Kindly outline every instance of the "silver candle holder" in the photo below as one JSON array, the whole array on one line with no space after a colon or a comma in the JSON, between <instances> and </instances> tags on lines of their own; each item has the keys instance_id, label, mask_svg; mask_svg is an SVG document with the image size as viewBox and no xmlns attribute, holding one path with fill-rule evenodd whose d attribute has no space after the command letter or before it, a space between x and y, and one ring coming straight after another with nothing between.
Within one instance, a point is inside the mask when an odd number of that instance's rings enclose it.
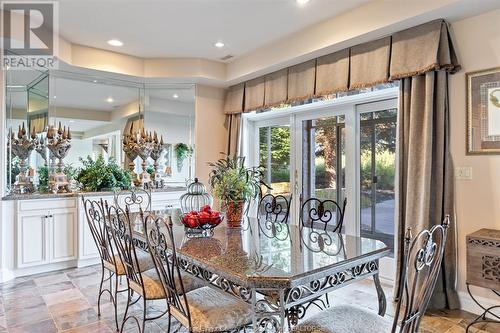
<instances>
[{"instance_id":1,"label":"silver candle holder","mask_svg":"<svg viewBox=\"0 0 500 333\"><path fill-rule=\"evenodd\" d=\"M19 127L17 137L11 129L9 131L9 135L7 145L8 149L12 152L12 154L20 159L19 169L20 169L12 189L12 193L32 193L34 190L33 184L31 178L27 173L27 160L35 147L34 139L37 138L34 127L31 132L31 137L27 135L24 122Z\"/></svg>"},{"instance_id":2,"label":"silver candle holder","mask_svg":"<svg viewBox=\"0 0 500 333\"><path fill-rule=\"evenodd\" d=\"M53 126L49 126L46 137L46 146L49 150L52 158L51 169L49 176L48 186L53 193L70 192L70 184L64 172L64 164L63 160L67 155L68 152L71 147L71 135L70 128L62 127L60 121L57 129ZM56 165L56 158L58 162Z\"/></svg>"},{"instance_id":3,"label":"silver candle holder","mask_svg":"<svg viewBox=\"0 0 500 333\"><path fill-rule=\"evenodd\" d=\"M166 150L166 147L163 140L163 136L161 136L159 140L157 135L156 130L153 135L153 139L152 146L153 146L150 157L154 160L153 168L154 166L154 171L152 175L152 180L157 188L163 187L163 179L166 173L162 170L162 166L158 163L162 158Z\"/></svg>"},{"instance_id":4,"label":"silver candle holder","mask_svg":"<svg viewBox=\"0 0 500 333\"><path fill-rule=\"evenodd\" d=\"M123 139L123 150L127 155L130 160L129 167L134 178L134 186L141 186L145 188L149 187L151 183L151 178L146 169L146 164L147 160L151 155L153 148L153 137L151 133L147 133L143 127L140 132L135 132L132 125L129 133L124 134ZM138 157L142 159L140 175L135 174L135 167L134 160Z\"/></svg>"}]
</instances>

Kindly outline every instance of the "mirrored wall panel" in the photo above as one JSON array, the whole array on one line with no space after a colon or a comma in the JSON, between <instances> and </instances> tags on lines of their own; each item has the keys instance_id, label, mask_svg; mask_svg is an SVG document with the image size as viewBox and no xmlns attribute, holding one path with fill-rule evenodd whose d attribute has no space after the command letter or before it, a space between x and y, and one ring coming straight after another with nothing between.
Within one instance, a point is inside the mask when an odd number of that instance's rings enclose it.
<instances>
[{"instance_id":1,"label":"mirrored wall panel","mask_svg":"<svg viewBox=\"0 0 500 333\"><path fill-rule=\"evenodd\" d=\"M99 72L82 73L81 69L73 71L63 70L46 72L24 71L8 71L7 76L7 96L6 100L8 144L7 191L15 193L88 191L109 190L131 186L159 188L185 186L194 176L194 164L195 85L179 84L147 83L135 78L129 80L103 75ZM28 151L20 152L21 147L25 147Z\"/></svg>"}]
</instances>

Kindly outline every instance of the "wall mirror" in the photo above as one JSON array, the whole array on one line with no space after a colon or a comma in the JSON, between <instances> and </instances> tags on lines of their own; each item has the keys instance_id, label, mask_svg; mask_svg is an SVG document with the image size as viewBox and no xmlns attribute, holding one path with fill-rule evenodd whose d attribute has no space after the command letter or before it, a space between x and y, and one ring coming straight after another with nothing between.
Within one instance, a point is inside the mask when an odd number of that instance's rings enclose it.
<instances>
[{"instance_id":1,"label":"wall mirror","mask_svg":"<svg viewBox=\"0 0 500 333\"><path fill-rule=\"evenodd\" d=\"M46 142L51 126L56 136L59 130L63 136L70 137L70 147L65 154L61 171L72 179L84 165L84 160L96 160L101 157L106 163L113 159L121 167L131 170L136 175L141 176L147 173L150 186L163 187L176 187L183 186L194 177L194 132L195 110L195 86L191 84L181 84L158 82L146 82L142 79L115 75L96 71L87 71L66 65L58 70L48 72L28 71L7 71L6 112L6 132L17 137L25 124L26 140L36 141L26 161L24 173L34 183L33 191L45 192L50 190L47 186L47 174L58 168L59 159L47 148L38 149L37 143ZM9 142L7 168L7 193L31 192L31 190L20 191L16 186L16 177L20 172L19 167L20 159ZM144 137L149 141L158 143L161 149L154 149L143 156L126 153L127 140ZM78 185L73 182L71 190L76 190ZM136 182L136 186L143 186L141 182Z\"/></svg>"}]
</instances>

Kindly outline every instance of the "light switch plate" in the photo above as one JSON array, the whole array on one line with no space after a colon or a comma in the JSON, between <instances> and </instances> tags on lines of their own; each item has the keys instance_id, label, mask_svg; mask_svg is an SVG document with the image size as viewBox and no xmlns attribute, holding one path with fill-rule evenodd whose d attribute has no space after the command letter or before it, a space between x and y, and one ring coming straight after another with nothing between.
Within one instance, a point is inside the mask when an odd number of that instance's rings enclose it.
<instances>
[{"instance_id":1,"label":"light switch plate","mask_svg":"<svg viewBox=\"0 0 500 333\"><path fill-rule=\"evenodd\" d=\"M457 167L456 170L455 175L456 179L461 180L472 180L472 167Z\"/></svg>"}]
</instances>

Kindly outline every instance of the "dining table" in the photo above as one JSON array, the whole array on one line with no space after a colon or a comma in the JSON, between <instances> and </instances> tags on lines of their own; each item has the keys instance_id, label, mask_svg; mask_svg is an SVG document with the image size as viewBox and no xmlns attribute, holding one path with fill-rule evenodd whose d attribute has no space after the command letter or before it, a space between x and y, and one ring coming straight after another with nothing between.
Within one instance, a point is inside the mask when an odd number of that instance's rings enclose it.
<instances>
[{"instance_id":1,"label":"dining table","mask_svg":"<svg viewBox=\"0 0 500 333\"><path fill-rule=\"evenodd\" d=\"M311 307L322 309L329 308L333 291L365 278L372 278L378 295L379 315L384 315L386 310L386 299L379 277L379 260L391 254L388 246L379 240L333 232L321 228L304 226L291 220L284 224L273 223L264 219L245 217L239 228L228 227L224 222L213 229L213 233L207 237L197 237L189 234L180 222L174 223L172 228L179 266L184 271L202 280L206 285L218 289L251 305L253 309L253 332L285 332L299 322ZM133 225L133 236L135 245L143 250L148 251L142 223L137 218Z\"/></svg>"}]
</instances>

